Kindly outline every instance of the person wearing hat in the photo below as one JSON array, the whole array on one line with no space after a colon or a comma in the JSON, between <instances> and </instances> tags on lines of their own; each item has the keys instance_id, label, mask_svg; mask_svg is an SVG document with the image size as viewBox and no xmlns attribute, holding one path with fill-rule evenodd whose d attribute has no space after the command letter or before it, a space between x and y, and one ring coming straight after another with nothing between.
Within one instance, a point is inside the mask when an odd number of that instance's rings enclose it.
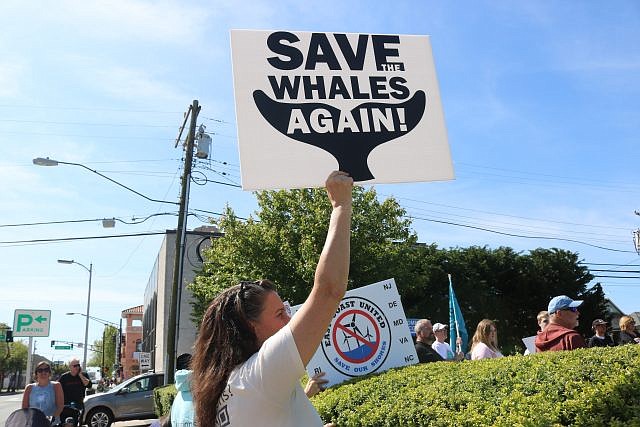
<instances>
[{"instance_id":1,"label":"person wearing hat","mask_svg":"<svg viewBox=\"0 0 640 427\"><path fill-rule=\"evenodd\" d=\"M570 350L587 347L584 338L574 329L578 324L579 312L578 307L584 302L581 300L574 300L565 295L560 295L551 299L548 306L549 320L549 325L542 331L538 332L535 341L535 345L538 352Z\"/></svg>"},{"instance_id":2,"label":"person wearing hat","mask_svg":"<svg viewBox=\"0 0 640 427\"><path fill-rule=\"evenodd\" d=\"M606 333L607 327L607 322L601 319L595 319L592 323L592 328L595 333L589 340L587 344L588 348L595 347L603 347L614 346L616 345L611 337Z\"/></svg>"},{"instance_id":3,"label":"person wearing hat","mask_svg":"<svg viewBox=\"0 0 640 427\"><path fill-rule=\"evenodd\" d=\"M454 353L450 345L445 340L448 335L447 324L437 323L433 325L433 333L436 339L432 345L432 349L436 351L444 360L448 360L450 361L454 360L458 361L464 359L464 354L460 352L461 353Z\"/></svg>"}]
</instances>

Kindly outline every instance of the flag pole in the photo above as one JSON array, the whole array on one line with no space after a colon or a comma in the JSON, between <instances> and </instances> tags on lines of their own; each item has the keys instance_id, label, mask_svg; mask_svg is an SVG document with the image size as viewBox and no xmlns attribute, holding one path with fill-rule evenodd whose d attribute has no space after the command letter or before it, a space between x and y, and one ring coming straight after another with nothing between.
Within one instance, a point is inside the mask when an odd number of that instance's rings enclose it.
<instances>
[{"instance_id":1,"label":"flag pole","mask_svg":"<svg viewBox=\"0 0 640 427\"><path fill-rule=\"evenodd\" d=\"M459 337L460 339L460 334L459 330L457 317L455 307L451 307L453 312L454 317L454 321L456 332L456 344L457 352L459 353L462 351L460 342L459 344L458 341ZM451 295L452 289L452 280L450 272L446 275L448 276L449 284L449 289L450 297L449 295L450 305L452 300Z\"/></svg>"}]
</instances>

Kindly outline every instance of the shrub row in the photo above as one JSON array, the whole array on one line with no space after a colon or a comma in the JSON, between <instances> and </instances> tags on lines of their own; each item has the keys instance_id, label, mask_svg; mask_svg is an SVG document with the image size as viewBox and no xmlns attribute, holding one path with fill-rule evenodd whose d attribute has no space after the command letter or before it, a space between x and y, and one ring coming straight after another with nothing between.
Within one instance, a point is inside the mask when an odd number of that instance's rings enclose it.
<instances>
[{"instance_id":1,"label":"shrub row","mask_svg":"<svg viewBox=\"0 0 640 427\"><path fill-rule=\"evenodd\" d=\"M360 426L590 426L640 426L640 345L628 345L619 347L584 349L567 352L553 352L524 356L519 355L489 360L422 364L391 370L381 374L353 380L323 392L312 399L325 422L335 422L339 427Z\"/></svg>"},{"instance_id":2,"label":"shrub row","mask_svg":"<svg viewBox=\"0 0 640 427\"><path fill-rule=\"evenodd\" d=\"M176 395L177 391L175 384L171 384L162 387L158 387L154 389L154 404L155 412L158 417L168 414L171 410L171 406Z\"/></svg>"}]
</instances>

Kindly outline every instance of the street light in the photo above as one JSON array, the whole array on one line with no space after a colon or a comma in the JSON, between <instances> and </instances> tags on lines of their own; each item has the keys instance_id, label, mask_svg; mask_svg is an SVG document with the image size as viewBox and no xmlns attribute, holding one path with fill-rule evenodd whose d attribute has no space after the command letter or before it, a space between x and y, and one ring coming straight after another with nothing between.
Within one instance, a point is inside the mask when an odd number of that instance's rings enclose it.
<instances>
[{"instance_id":1,"label":"street light","mask_svg":"<svg viewBox=\"0 0 640 427\"><path fill-rule=\"evenodd\" d=\"M118 337L116 341L116 349L115 354L116 362L119 367L120 361L120 348L121 342L122 330L121 319L119 325L109 321L92 316L87 316L86 314L74 312L67 312L66 315L80 315L101 323L106 326L111 326L118 329ZM104 351L105 343L105 337L106 327L103 331L102 348L102 364L101 369L104 369L105 365L105 349Z\"/></svg>"},{"instance_id":2,"label":"street light","mask_svg":"<svg viewBox=\"0 0 640 427\"><path fill-rule=\"evenodd\" d=\"M88 336L89 320L91 291L92 273L92 264L91 262L88 268L84 265L80 263L73 260L58 259L57 262L63 264L76 264L80 266L89 272L89 280L87 300L86 316L85 327L84 346L83 355L83 369L87 369L87 358Z\"/></svg>"},{"instance_id":3,"label":"street light","mask_svg":"<svg viewBox=\"0 0 640 427\"><path fill-rule=\"evenodd\" d=\"M43 166L58 166L59 164L68 165L79 166L112 182L119 186L124 188L133 193L146 199L153 202L171 204L176 205L180 205L180 203L176 202L153 199L127 186L80 163L68 162L60 161L48 158L43 158L39 157L32 160L34 165Z\"/></svg>"}]
</instances>

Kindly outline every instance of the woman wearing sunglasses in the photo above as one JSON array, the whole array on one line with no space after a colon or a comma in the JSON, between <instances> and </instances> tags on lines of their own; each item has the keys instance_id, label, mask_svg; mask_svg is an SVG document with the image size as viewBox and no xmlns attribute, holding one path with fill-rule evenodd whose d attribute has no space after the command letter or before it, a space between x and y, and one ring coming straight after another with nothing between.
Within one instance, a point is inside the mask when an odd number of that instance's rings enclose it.
<instances>
[{"instance_id":1,"label":"woman wearing sunglasses","mask_svg":"<svg viewBox=\"0 0 640 427\"><path fill-rule=\"evenodd\" d=\"M306 301L291 320L272 282L267 281L243 282L226 290L216 297L205 312L200 328L191 365L193 370L192 385L196 414L196 426L240 426L257 425L268 427L322 426L322 422L317 412L301 388L300 379L305 373L305 367L315 353L346 290L349 270L350 232L353 180L345 172L332 172L325 183L332 208L327 237L315 271L314 284Z\"/></svg>"},{"instance_id":2,"label":"woman wearing sunglasses","mask_svg":"<svg viewBox=\"0 0 640 427\"><path fill-rule=\"evenodd\" d=\"M635 326L635 322L633 318L625 315L620 318L619 323L620 329L619 344L635 344L640 343L640 336L636 331Z\"/></svg>"},{"instance_id":3,"label":"woman wearing sunglasses","mask_svg":"<svg viewBox=\"0 0 640 427\"><path fill-rule=\"evenodd\" d=\"M51 372L50 366L46 361L42 361L37 364L35 371L35 382L26 386L23 396L22 403L22 409L31 408L37 408L49 417L59 418L64 406L64 397L62 388L60 383L50 380Z\"/></svg>"}]
</instances>

